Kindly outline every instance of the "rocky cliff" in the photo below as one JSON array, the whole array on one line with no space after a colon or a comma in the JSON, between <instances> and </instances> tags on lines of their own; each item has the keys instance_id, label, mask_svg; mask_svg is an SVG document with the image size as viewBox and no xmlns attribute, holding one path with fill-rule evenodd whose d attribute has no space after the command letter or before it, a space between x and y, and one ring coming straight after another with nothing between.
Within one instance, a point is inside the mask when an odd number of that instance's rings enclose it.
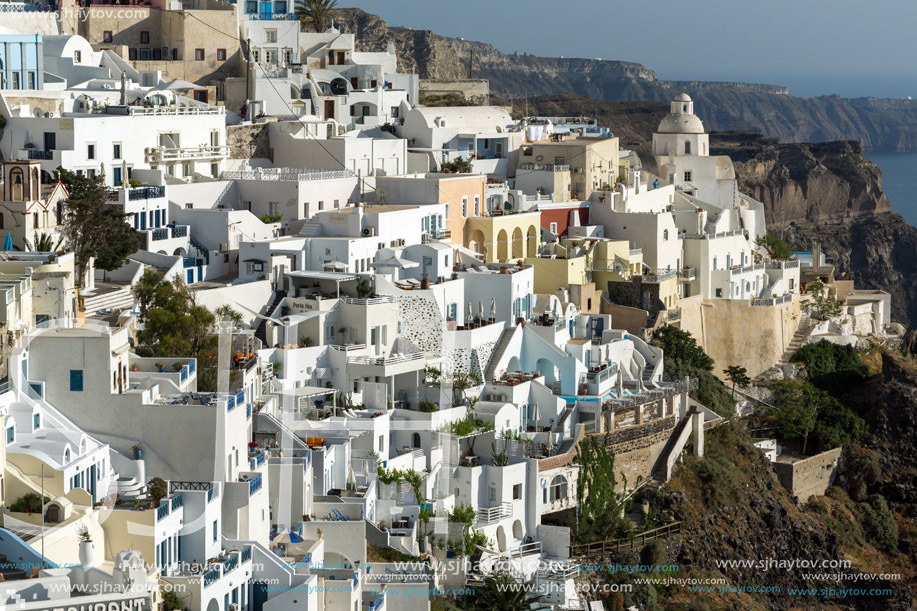
<instances>
[{"instance_id":1,"label":"rocky cliff","mask_svg":"<svg viewBox=\"0 0 917 611\"><path fill-rule=\"evenodd\" d=\"M490 44L440 36L431 31L392 27L379 17L356 9L341 9L335 18L341 30L355 33L362 50L383 50L387 41L393 41L399 54L400 68L405 71L415 70L424 79L450 79L467 77L469 61L473 55L473 77L490 79L492 93L502 97L517 98L573 92L593 98L611 101L647 100L667 102L684 90L695 98L697 112L710 128L725 131L751 129L786 142L857 140L870 150L917 151L917 101L867 98L847 99L836 96L802 98L789 95L786 88L773 85L721 82L659 80L655 72L637 63L575 58L547 58L524 54L506 54Z\"/></svg>"}]
</instances>

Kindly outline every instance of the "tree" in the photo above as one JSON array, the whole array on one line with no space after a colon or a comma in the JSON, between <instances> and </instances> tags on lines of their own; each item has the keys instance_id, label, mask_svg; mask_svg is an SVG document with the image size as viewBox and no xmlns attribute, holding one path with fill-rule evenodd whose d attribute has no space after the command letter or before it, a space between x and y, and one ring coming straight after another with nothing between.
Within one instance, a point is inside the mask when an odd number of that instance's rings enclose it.
<instances>
[{"instance_id":1,"label":"tree","mask_svg":"<svg viewBox=\"0 0 917 611\"><path fill-rule=\"evenodd\" d=\"M28 250L36 252L58 252L64 240L63 238L58 239L55 243L54 238L51 234L45 233L41 233L35 240L33 245L28 239L24 240L25 248Z\"/></svg>"},{"instance_id":2,"label":"tree","mask_svg":"<svg viewBox=\"0 0 917 611\"><path fill-rule=\"evenodd\" d=\"M793 256L788 245L779 237L773 234L765 234L767 235L757 237L756 242L757 246L764 248L768 255L773 260L785 261L793 259Z\"/></svg>"},{"instance_id":3,"label":"tree","mask_svg":"<svg viewBox=\"0 0 917 611\"><path fill-rule=\"evenodd\" d=\"M737 387L746 388L751 382L751 380L747 374L747 368L736 366L729 366L724 371L726 377L732 384L732 390L734 395Z\"/></svg>"},{"instance_id":4,"label":"tree","mask_svg":"<svg viewBox=\"0 0 917 611\"><path fill-rule=\"evenodd\" d=\"M842 312L842 307L839 301L835 297L828 295L826 286L818 278L808 285L807 292L812 295L813 302L816 313L823 318L839 316Z\"/></svg>"},{"instance_id":5,"label":"tree","mask_svg":"<svg viewBox=\"0 0 917 611\"><path fill-rule=\"evenodd\" d=\"M152 355L169 358L195 357L198 362L198 390L211 392L216 390L217 338L212 332L216 321L214 314L205 307L196 304L193 295L180 280L168 281L160 271L151 268L146 270L133 289L139 303L140 315L139 319L143 327L138 333L139 343L148 347Z\"/></svg>"},{"instance_id":6,"label":"tree","mask_svg":"<svg viewBox=\"0 0 917 611\"><path fill-rule=\"evenodd\" d=\"M216 316L221 320L228 320L237 325L242 323L243 319L243 315L231 306L227 304L223 304L216 309L215 312Z\"/></svg>"},{"instance_id":7,"label":"tree","mask_svg":"<svg viewBox=\"0 0 917 611\"><path fill-rule=\"evenodd\" d=\"M153 498L156 503L157 507L159 506L161 499L165 498L168 494L168 485L166 481L160 477L153 477L147 484L148 494Z\"/></svg>"},{"instance_id":8,"label":"tree","mask_svg":"<svg viewBox=\"0 0 917 611\"><path fill-rule=\"evenodd\" d=\"M547 608L542 602L544 595L530 596L522 584L518 584L515 580L505 573L499 573L495 575L485 577L483 586L475 588L474 610L479 611L536 611Z\"/></svg>"},{"instance_id":9,"label":"tree","mask_svg":"<svg viewBox=\"0 0 917 611\"><path fill-rule=\"evenodd\" d=\"M578 519L576 536L581 540L601 540L620 535L628 530L627 521L623 516L616 491L617 477L615 470L615 454L607 450L606 438L595 436L586 437L578 444L576 452L576 462L582 466L577 481Z\"/></svg>"},{"instance_id":10,"label":"tree","mask_svg":"<svg viewBox=\"0 0 917 611\"><path fill-rule=\"evenodd\" d=\"M303 25L310 27L316 32L323 32L328 18L337 5L337 0L297 0L295 12L297 17Z\"/></svg>"},{"instance_id":11,"label":"tree","mask_svg":"<svg viewBox=\"0 0 917 611\"><path fill-rule=\"evenodd\" d=\"M59 167L58 174L68 193L63 222L63 232L69 247L74 253L77 265L78 282L82 285L89 259L95 258L95 266L108 272L121 267L129 255L137 251L140 245L139 235L126 221L127 217L120 206L107 203L107 192L102 175L91 177L79 175Z\"/></svg>"},{"instance_id":12,"label":"tree","mask_svg":"<svg viewBox=\"0 0 917 611\"><path fill-rule=\"evenodd\" d=\"M689 332L670 326L664 326L654 333L655 343L662 348L666 357L681 361L701 370L712 371L715 361L699 346L694 338Z\"/></svg>"}]
</instances>

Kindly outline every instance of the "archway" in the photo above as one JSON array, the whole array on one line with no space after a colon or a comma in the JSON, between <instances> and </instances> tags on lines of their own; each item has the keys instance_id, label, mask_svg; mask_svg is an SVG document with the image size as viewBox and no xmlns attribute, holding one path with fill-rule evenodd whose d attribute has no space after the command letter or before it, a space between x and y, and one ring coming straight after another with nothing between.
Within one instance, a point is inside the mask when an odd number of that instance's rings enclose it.
<instances>
[{"instance_id":1,"label":"archway","mask_svg":"<svg viewBox=\"0 0 917 611\"><path fill-rule=\"evenodd\" d=\"M470 238L468 247L476 253L483 254L485 247L485 236L482 230L478 229L473 231Z\"/></svg>"},{"instance_id":2,"label":"archway","mask_svg":"<svg viewBox=\"0 0 917 611\"><path fill-rule=\"evenodd\" d=\"M566 500L568 497L567 481L565 477L559 474L552 479L550 487L549 496L551 502Z\"/></svg>"},{"instance_id":3,"label":"archway","mask_svg":"<svg viewBox=\"0 0 917 611\"><path fill-rule=\"evenodd\" d=\"M513 355L509 361L507 367L507 372L512 372L521 371L521 364L519 358Z\"/></svg>"},{"instance_id":4,"label":"archway","mask_svg":"<svg viewBox=\"0 0 917 611\"><path fill-rule=\"evenodd\" d=\"M184 258L187 254L186 248L180 247L173 252L173 256L179 256Z\"/></svg>"},{"instance_id":5,"label":"archway","mask_svg":"<svg viewBox=\"0 0 917 611\"><path fill-rule=\"evenodd\" d=\"M207 611L219 611L220 607L220 606L216 599L211 599L208 604L207 607Z\"/></svg>"},{"instance_id":6,"label":"archway","mask_svg":"<svg viewBox=\"0 0 917 611\"><path fill-rule=\"evenodd\" d=\"M508 236L506 230L501 229L498 234L497 239L497 260L504 263L508 258Z\"/></svg>"},{"instance_id":7,"label":"archway","mask_svg":"<svg viewBox=\"0 0 917 611\"><path fill-rule=\"evenodd\" d=\"M412 436L412 447L415 448L420 448L421 446L421 439L419 433L415 432Z\"/></svg>"},{"instance_id":8,"label":"archway","mask_svg":"<svg viewBox=\"0 0 917 611\"><path fill-rule=\"evenodd\" d=\"M538 239L538 231L534 225L529 227L527 234L527 257L534 257L537 255Z\"/></svg>"},{"instance_id":9,"label":"archway","mask_svg":"<svg viewBox=\"0 0 917 611\"><path fill-rule=\"evenodd\" d=\"M558 376L558 371L556 366L549 360L544 358L541 358L536 361L536 371L544 377L544 384L549 387L551 387L557 382Z\"/></svg>"},{"instance_id":10,"label":"archway","mask_svg":"<svg viewBox=\"0 0 917 611\"><path fill-rule=\"evenodd\" d=\"M505 531L502 525L497 528L497 538L498 550L502 552L507 550L507 543Z\"/></svg>"},{"instance_id":11,"label":"archway","mask_svg":"<svg viewBox=\"0 0 917 611\"><path fill-rule=\"evenodd\" d=\"M521 228L517 227L513 230L512 246L512 255L514 259L521 259L524 255L524 242Z\"/></svg>"},{"instance_id":12,"label":"archway","mask_svg":"<svg viewBox=\"0 0 917 611\"><path fill-rule=\"evenodd\" d=\"M517 519L513 524L512 530L514 539L522 541L524 535L523 528L521 521Z\"/></svg>"},{"instance_id":13,"label":"archway","mask_svg":"<svg viewBox=\"0 0 917 611\"><path fill-rule=\"evenodd\" d=\"M50 523L59 523L61 520L61 509L59 505L52 503L47 508L45 520Z\"/></svg>"}]
</instances>

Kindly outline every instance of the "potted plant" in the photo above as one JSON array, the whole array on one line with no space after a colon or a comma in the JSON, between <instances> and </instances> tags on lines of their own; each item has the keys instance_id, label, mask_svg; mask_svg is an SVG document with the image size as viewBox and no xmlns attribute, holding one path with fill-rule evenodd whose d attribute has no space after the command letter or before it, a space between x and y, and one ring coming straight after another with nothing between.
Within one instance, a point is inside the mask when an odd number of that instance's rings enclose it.
<instances>
[{"instance_id":1,"label":"potted plant","mask_svg":"<svg viewBox=\"0 0 917 611\"><path fill-rule=\"evenodd\" d=\"M158 507L162 499L168 495L168 485L166 481L160 477L153 477L147 484L148 492L155 502L156 507Z\"/></svg>"},{"instance_id":2,"label":"potted plant","mask_svg":"<svg viewBox=\"0 0 917 611\"><path fill-rule=\"evenodd\" d=\"M130 371L135 372L136 372L140 369L139 368L137 364L131 364L130 369Z\"/></svg>"},{"instance_id":3,"label":"potted plant","mask_svg":"<svg viewBox=\"0 0 917 611\"><path fill-rule=\"evenodd\" d=\"M323 538L323 529L319 528L317 530L317 539L320 540Z\"/></svg>"},{"instance_id":4,"label":"potted plant","mask_svg":"<svg viewBox=\"0 0 917 611\"><path fill-rule=\"evenodd\" d=\"M172 366L173 371L177 373L181 371L184 366L184 363L180 361L176 361Z\"/></svg>"},{"instance_id":5,"label":"potted plant","mask_svg":"<svg viewBox=\"0 0 917 611\"><path fill-rule=\"evenodd\" d=\"M138 444L131 447L132 451L134 460L138 460L142 459L143 456L142 451L140 444Z\"/></svg>"},{"instance_id":6,"label":"potted plant","mask_svg":"<svg viewBox=\"0 0 917 611\"><path fill-rule=\"evenodd\" d=\"M155 363L154 366L157 367L157 368L159 372L163 372L165 367L164 363L160 361Z\"/></svg>"},{"instance_id":7,"label":"potted plant","mask_svg":"<svg viewBox=\"0 0 917 611\"><path fill-rule=\"evenodd\" d=\"M87 526L81 526L78 532L79 550L78 554L80 563L84 567L92 567L95 563L95 557L94 544Z\"/></svg>"}]
</instances>

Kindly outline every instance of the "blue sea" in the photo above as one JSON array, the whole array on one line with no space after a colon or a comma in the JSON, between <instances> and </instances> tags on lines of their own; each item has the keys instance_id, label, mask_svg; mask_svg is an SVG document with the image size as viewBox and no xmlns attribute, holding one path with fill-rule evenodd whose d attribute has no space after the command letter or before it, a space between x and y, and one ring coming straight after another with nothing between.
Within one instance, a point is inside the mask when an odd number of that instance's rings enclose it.
<instances>
[{"instance_id":1,"label":"blue sea","mask_svg":"<svg viewBox=\"0 0 917 611\"><path fill-rule=\"evenodd\" d=\"M889 198L892 206L892 210L903 216L910 225L917 226L917 153L891 153L867 152L867 157L877 164L882 171L882 187Z\"/></svg>"}]
</instances>

